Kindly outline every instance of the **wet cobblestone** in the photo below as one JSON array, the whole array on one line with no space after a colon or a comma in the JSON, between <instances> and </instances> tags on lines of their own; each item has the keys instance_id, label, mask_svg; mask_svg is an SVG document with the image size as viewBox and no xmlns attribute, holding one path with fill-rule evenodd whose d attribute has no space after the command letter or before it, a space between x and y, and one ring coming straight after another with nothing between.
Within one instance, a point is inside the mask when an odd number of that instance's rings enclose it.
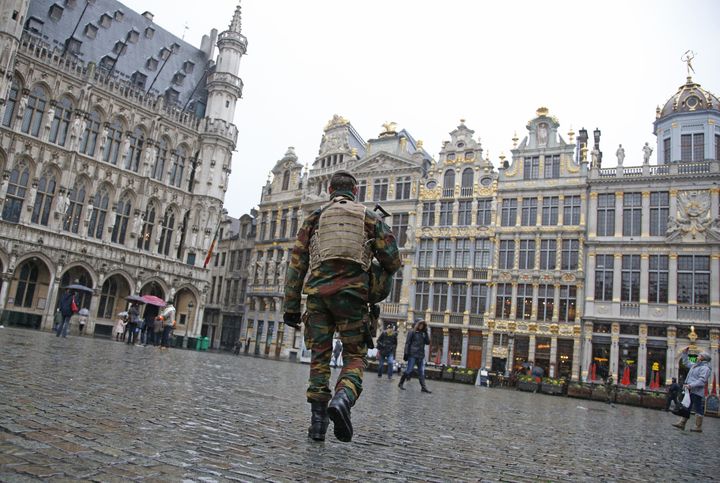
<instances>
[{"instance_id":1,"label":"wet cobblestone","mask_svg":"<svg viewBox=\"0 0 720 483\"><path fill-rule=\"evenodd\" d=\"M113 481L462 481L718 481L720 420L706 418L703 434L681 432L669 426L675 419L668 413L624 406L611 407L597 402L429 381L433 395L421 394L416 379L407 384L408 390L399 391L395 383L368 373L361 403L352 411L356 437L350 445L334 441L331 428L325 444L310 443L305 436L310 414L303 395L309 366L242 356L136 347L105 340L72 337L60 340L46 333L0 328L0 481L74 480Z\"/></svg>"}]
</instances>

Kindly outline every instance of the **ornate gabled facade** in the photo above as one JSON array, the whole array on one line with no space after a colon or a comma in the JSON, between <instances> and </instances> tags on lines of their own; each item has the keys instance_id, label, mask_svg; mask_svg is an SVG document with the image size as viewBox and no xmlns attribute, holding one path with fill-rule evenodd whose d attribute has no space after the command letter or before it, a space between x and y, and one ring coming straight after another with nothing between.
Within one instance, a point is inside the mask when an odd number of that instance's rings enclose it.
<instances>
[{"instance_id":1,"label":"ornate gabled facade","mask_svg":"<svg viewBox=\"0 0 720 483\"><path fill-rule=\"evenodd\" d=\"M90 310L88 333L110 334L116 313L125 309L127 295L151 293L164 298L175 298L180 330L193 337L200 334L200 318L208 289L208 271L201 266L221 216L231 159L238 133L231 119L242 88L237 68L248 43L240 30L240 7L236 10L229 29L219 35L217 63L214 59L216 32L204 38L199 50L153 23L152 13L137 14L115 0L55 3L46 0L4 1L0 10L0 40L2 47L0 106L0 203L3 209L0 224L0 307L3 321L37 327L51 328L60 287L77 281L93 291L82 296L82 306Z\"/></svg>"}]
</instances>

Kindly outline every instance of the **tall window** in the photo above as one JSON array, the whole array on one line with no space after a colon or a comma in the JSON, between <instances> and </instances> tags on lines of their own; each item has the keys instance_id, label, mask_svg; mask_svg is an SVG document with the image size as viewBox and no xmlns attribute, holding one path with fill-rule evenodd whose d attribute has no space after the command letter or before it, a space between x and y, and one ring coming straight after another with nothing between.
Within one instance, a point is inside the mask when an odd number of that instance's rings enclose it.
<instances>
[{"instance_id":1,"label":"tall window","mask_svg":"<svg viewBox=\"0 0 720 483\"><path fill-rule=\"evenodd\" d=\"M185 167L186 157L186 152L183 146L179 146L172 155L172 166L171 166L169 182L171 186L180 187L182 182Z\"/></svg>"},{"instance_id":2,"label":"tall window","mask_svg":"<svg viewBox=\"0 0 720 483\"><path fill-rule=\"evenodd\" d=\"M557 248L557 244L555 239L550 240L546 239L547 240L541 240L540 269L543 270L553 270L556 268Z\"/></svg>"},{"instance_id":3,"label":"tall window","mask_svg":"<svg viewBox=\"0 0 720 483\"><path fill-rule=\"evenodd\" d=\"M397 243L399 247L403 247L407 242L407 232L409 220L409 216L408 213L397 213L392 215L392 231L395 236Z\"/></svg>"},{"instance_id":4,"label":"tall window","mask_svg":"<svg viewBox=\"0 0 720 483\"><path fill-rule=\"evenodd\" d=\"M520 240L519 265L519 269L524 269L531 270L535 269L535 258L536 244L535 240Z\"/></svg>"},{"instance_id":5,"label":"tall window","mask_svg":"<svg viewBox=\"0 0 720 483\"><path fill-rule=\"evenodd\" d=\"M266 240L267 230L267 223L268 213L263 213L261 219L259 235L259 240Z\"/></svg>"},{"instance_id":6,"label":"tall window","mask_svg":"<svg viewBox=\"0 0 720 483\"><path fill-rule=\"evenodd\" d=\"M639 302L640 286L640 255L622 255L622 262L621 289L621 301L626 302Z\"/></svg>"},{"instance_id":7,"label":"tall window","mask_svg":"<svg viewBox=\"0 0 720 483\"><path fill-rule=\"evenodd\" d=\"M445 172L443 179L443 189L442 193L443 197L450 197L454 196L455 180L455 171L452 169L450 169Z\"/></svg>"},{"instance_id":8,"label":"tall window","mask_svg":"<svg viewBox=\"0 0 720 483\"><path fill-rule=\"evenodd\" d=\"M519 319L529 320L532 316L533 288L531 284L518 284L517 288L516 305L516 318Z\"/></svg>"},{"instance_id":9,"label":"tall window","mask_svg":"<svg viewBox=\"0 0 720 483\"><path fill-rule=\"evenodd\" d=\"M452 225L453 215L453 201L441 201L440 203L439 222L439 226L448 226Z\"/></svg>"},{"instance_id":10,"label":"tall window","mask_svg":"<svg viewBox=\"0 0 720 483\"><path fill-rule=\"evenodd\" d=\"M473 264L474 268L488 268L491 264L491 254L492 246L490 240L486 238L475 238L474 257Z\"/></svg>"},{"instance_id":11,"label":"tall window","mask_svg":"<svg viewBox=\"0 0 720 483\"><path fill-rule=\"evenodd\" d=\"M469 197L473 195L473 191L474 175L472 168L467 168L462 172L461 183L461 193L460 193L462 197Z\"/></svg>"},{"instance_id":12,"label":"tall window","mask_svg":"<svg viewBox=\"0 0 720 483\"><path fill-rule=\"evenodd\" d=\"M434 226L435 222L435 202L424 202L422 209L422 226Z\"/></svg>"},{"instance_id":13,"label":"tall window","mask_svg":"<svg viewBox=\"0 0 720 483\"><path fill-rule=\"evenodd\" d=\"M107 133L107 137L104 148L103 160L116 166L122 139L122 125L118 119L115 119L112 124L106 125Z\"/></svg>"},{"instance_id":14,"label":"tall window","mask_svg":"<svg viewBox=\"0 0 720 483\"><path fill-rule=\"evenodd\" d=\"M14 121L16 113L15 107L16 107L19 95L19 87L16 80L13 80L6 103L6 105L2 121L2 125L8 127L12 128Z\"/></svg>"},{"instance_id":15,"label":"tall window","mask_svg":"<svg viewBox=\"0 0 720 483\"><path fill-rule=\"evenodd\" d=\"M472 201L466 200L462 200L458 202L458 226L468 226L472 224Z\"/></svg>"},{"instance_id":16,"label":"tall window","mask_svg":"<svg viewBox=\"0 0 720 483\"><path fill-rule=\"evenodd\" d=\"M149 205L146 209L142 231L138 236L137 244L137 248L141 250L148 251L150 250L156 215L156 210L153 205Z\"/></svg>"},{"instance_id":17,"label":"tall window","mask_svg":"<svg viewBox=\"0 0 720 483\"><path fill-rule=\"evenodd\" d=\"M398 177L396 181L396 187L395 200L405 200L410 199L411 191L411 177L408 176L404 177Z\"/></svg>"},{"instance_id":18,"label":"tall window","mask_svg":"<svg viewBox=\"0 0 720 483\"><path fill-rule=\"evenodd\" d=\"M415 312L422 312L426 311L429 305L430 290L430 286L429 282L417 281L415 285Z\"/></svg>"},{"instance_id":19,"label":"tall window","mask_svg":"<svg viewBox=\"0 0 720 483\"><path fill-rule=\"evenodd\" d=\"M462 283L457 283L452 286L451 303L451 311L455 313L461 313L465 312L466 308L467 298L467 286Z\"/></svg>"},{"instance_id":20,"label":"tall window","mask_svg":"<svg viewBox=\"0 0 720 483\"><path fill-rule=\"evenodd\" d=\"M579 195L575 196L565 196L564 200L563 215L563 224L567 226L574 225L580 225L581 199Z\"/></svg>"},{"instance_id":21,"label":"tall window","mask_svg":"<svg viewBox=\"0 0 720 483\"><path fill-rule=\"evenodd\" d=\"M279 238L286 238L287 236L287 225L288 225L287 221L289 214L289 209L283 209L281 213L280 229Z\"/></svg>"},{"instance_id":22,"label":"tall window","mask_svg":"<svg viewBox=\"0 0 720 483\"><path fill-rule=\"evenodd\" d=\"M137 172L139 167L141 157L143 148L145 141L144 131L138 127L134 130L132 134L129 134L130 145L125 162L125 169Z\"/></svg>"},{"instance_id":23,"label":"tall window","mask_svg":"<svg viewBox=\"0 0 720 483\"><path fill-rule=\"evenodd\" d=\"M391 291L388 297L388 302L393 303L400 303L402 288L403 279L402 276L402 270L397 270L393 276L393 279Z\"/></svg>"},{"instance_id":24,"label":"tall window","mask_svg":"<svg viewBox=\"0 0 720 483\"><path fill-rule=\"evenodd\" d=\"M451 239L447 238L440 238L437 240L436 261L436 267L441 268L446 268L450 267L451 262L452 258L452 248Z\"/></svg>"},{"instance_id":25,"label":"tall window","mask_svg":"<svg viewBox=\"0 0 720 483\"><path fill-rule=\"evenodd\" d=\"M558 224L558 219L559 197L544 197L542 201L542 225L547 226L554 226Z\"/></svg>"},{"instance_id":26,"label":"tall window","mask_svg":"<svg viewBox=\"0 0 720 483\"><path fill-rule=\"evenodd\" d=\"M720 160L720 134L716 134L715 137L715 160Z\"/></svg>"},{"instance_id":27,"label":"tall window","mask_svg":"<svg viewBox=\"0 0 720 483\"><path fill-rule=\"evenodd\" d=\"M290 176L290 172L289 170L285 170L283 174L282 186L281 190L282 188L283 191L288 190L289 186Z\"/></svg>"},{"instance_id":28,"label":"tall window","mask_svg":"<svg viewBox=\"0 0 720 483\"><path fill-rule=\"evenodd\" d=\"M15 223L19 222L22 208L26 194L29 177L29 169L26 167L15 167L11 172L9 178L5 201L3 205L2 218L6 221Z\"/></svg>"},{"instance_id":29,"label":"tall window","mask_svg":"<svg viewBox=\"0 0 720 483\"><path fill-rule=\"evenodd\" d=\"M501 218L501 226L515 226L517 219L517 199L503 199L502 203Z\"/></svg>"},{"instance_id":30,"label":"tall window","mask_svg":"<svg viewBox=\"0 0 720 483\"><path fill-rule=\"evenodd\" d=\"M559 178L560 174L560 155L555 155L551 156L547 154L544 159L544 178L549 179L554 179Z\"/></svg>"},{"instance_id":31,"label":"tall window","mask_svg":"<svg viewBox=\"0 0 720 483\"><path fill-rule=\"evenodd\" d=\"M65 145L69 126L72 118L73 106L71 102L67 97L63 97L55 107L55 113L51 125L49 136L49 142L63 146Z\"/></svg>"},{"instance_id":32,"label":"tall window","mask_svg":"<svg viewBox=\"0 0 720 483\"><path fill-rule=\"evenodd\" d=\"M595 300L600 301L612 301L613 293L614 255L610 254L596 254L595 277Z\"/></svg>"},{"instance_id":33,"label":"tall window","mask_svg":"<svg viewBox=\"0 0 720 483\"><path fill-rule=\"evenodd\" d=\"M367 185L367 181L365 180L359 180L358 183L358 197L357 197L359 202L364 202L366 199Z\"/></svg>"},{"instance_id":34,"label":"tall window","mask_svg":"<svg viewBox=\"0 0 720 483\"><path fill-rule=\"evenodd\" d=\"M383 201L387 200L388 190L388 178L382 178L378 179L375 179L373 185L373 201Z\"/></svg>"},{"instance_id":35,"label":"tall window","mask_svg":"<svg viewBox=\"0 0 720 483\"><path fill-rule=\"evenodd\" d=\"M524 160L524 168L523 173L525 180L539 179L539 157L525 157Z\"/></svg>"},{"instance_id":36,"label":"tall window","mask_svg":"<svg viewBox=\"0 0 720 483\"><path fill-rule=\"evenodd\" d=\"M455 244L455 260L454 267L459 268L467 268L470 264L470 253L471 249L470 244L470 238L457 238Z\"/></svg>"},{"instance_id":37,"label":"tall window","mask_svg":"<svg viewBox=\"0 0 720 483\"><path fill-rule=\"evenodd\" d=\"M599 194L597 198L597 236L615 236L615 194Z\"/></svg>"},{"instance_id":38,"label":"tall window","mask_svg":"<svg viewBox=\"0 0 720 483\"><path fill-rule=\"evenodd\" d=\"M40 87L36 85L31 92L28 99L27 105L24 112L21 129L22 132L36 137L39 135L43 117L47 104L45 91Z\"/></svg>"},{"instance_id":39,"label":"tall window","mask_svg":"<svg viewBox=\"0 0 720 483\"><path fill-rule=\"evenodd\" d=\"M156 159L155 164L152 170L152 178L160 181L164 181L165 172L165 168L168 156L169 146L167 139L161 138L157 146Z\"/></svg>"},{"instance_id":40,"label":"tall window","mask_svg":"<svg viewBox=\"0 0 720 483\"><path fill-rule=\"evenodd\" d=\"M36 288L39 270L37 264L32 261L25 261L19 270L19 274L15 297L14 305L20 307L32 308L34 295Z\"/></svg>"},{"instance_id":41,"label":"tall window","mask_svg":"<svg viewBox=\"0 0 720 483\"><path fill-rule=\"evenodd\" d=\"M271 212L269 237L271 240L276 237L277 225L278 210L274 210Z\"/></svg>"},{"instance_id":42,"label":"tall window","mask_svg":"<svg viewBox=\"0 0 720 483\"><path fill-rule=\"evenodd\" d=\"M506 319L511 318L512 298L512 285L508 283L497 284L496 307L496 317Z\"/></svg>"},{"instance_id":43,"label":"tall window","mask_svg":"<svg viewBox=\"0 0 720 483\"><path fill-rule=\"evenodd\" d=\"M130 199L128 196L124 196L120 201L117 206L115 223L112 230L111 241L115 243L124 244L130 215L132 208L132 204Z\"/></svg>"},{"instance_id":44,"label":"tall window","mask_svg":"<svg viewBox=\"0 0 720 483\"><path fill-rule=\"evenodd\" d=\"M576 239L572 240L562 240L561 266L561 270L577 270L578 266L579 244L579 240Z\"/></svg>"},{"instance_id":45,"label":"tall window","mask_svg":"<svg viewBox=\"0 0 720 483\"><path fill-rule=\"evenodd\" d=\"M623 236L640 236L641 232L642 212L642 193L625 193L623 200Z\"/></svg>"},{"instance_id":46,"label":"tall window","mask_svg":"<svg viewBox=\"0 0 720 483\"><path fill-rule=\"evenodd\" d=\"M56 187L56 183L55 179L52 175L46 174L39 180L35 202L33 209L31 220L32 223L47 226L51 212L51 207L54 197Z\"/></svg>"},{"instance_id":47,"label":"tall window","mask_svg":"<svg viewBox=\"0 0 720 483\"><path fill-rule=\"evenodd\" d=\"M490 226L492 218L491 214L492 204L492 199L477 199L477 224L480 226Z\"/></svg>"},{"instance_id":48,"label":"tall window","mask_svg":"<svg viewBox=\"0 0 720 483\"><path fill-rule=\"evenodd\" d=\"M299 222L298 208L294 208L292 213L290 231L290 235L294 237L297 234L298 230L298 220Z\"/></svg>"},{"instance_id":49,"label":"tall window","mask_svg":"<svg viewBox=\"0 0 720 483\"><path fill-rule=\"evenodd\" d=\"M535 226L537 223L537 198L523 198L522 202L521 221L521 226Z\"/></svg>"},{"instance_id":50,"label":"tall window","mask_svg":"<svg viewBox=\"0 0 720 483\"><path fill-rule=\"evenodd\" d=\"M118 287L115 277L111 277L104 282L101 291L100 301L98 308L97 317L107 319L112 319L114 316L114 310L118 296Z\"/></svg>"},{"instance_id":51,"label":"tall window","mask_svg":"<svg viewBox=\"0 0 720 483\"><path fill-rule=\"evenodd\" d=\"M649 273L648 296L648 303L668 303L669 259L667 255L650 255L649 260Z\"/></svg>"},{"instance_id":52,"label":"tall window","mask_svg":"<svg viewBox=\"0 0 720 483\"><path fill-rule=\"evenodd\" d=\"M678 257L677 264L677 300L679 304L709 305L710 269L710 257L697 255L683 255Z\"/></svg>"},{"instance_id":53,"label":"tall window","mask_svg":"<svg viewBox=\"0 0 720 483\"><path fill-rule=\"evenodd\" d=\"M94 199L94 208L92 212L90 223L89 222L88 236L93 237L98 239L102 239L103 233L109 202L109 198L107 192L103 190L97 193Z\"/></svg>"},{"instance_id":54,"label":"tall window","mask_svg":"<svg viewBox=\"0 0 720 483\"><path fill-rule=\"evenodd\" d=\"M88 156L94 157L98 138L100 131L100 117L97 111L92 111L86 120L86 126L79 143L80 152Z\"/></svg>"},{"instance_id":55,"label":"tall window","mask_svg":"<svg viewBox=\"0 0 720 483\"><path fill-rule=\"evenodd\" d=\"M538 307L537 320L542 321L547 321L552 320L554 307L554 285L544 284L539 286L538 297Z\"/></svg>"},{"instance_id":56,"label":"tall window","mask_svg":"<svg viewBox=\"0 0 720 483\"><path fill-rule=\"evenodd\" d=\"M671 138L668 137L663 140L663 153L664 163L667 164L671 162Z\"/></svg>"},{"instance_id":57,"label":"tall window","mask_svg":"<svg viewBox=\"0 0 720 483\"><path fill-rule=\"evenodd\" d=\"M685 134L681 135L681 162L689 162L704 161L704 133L695 133L693 134Z\"/></svg>"},{"instance_id":58,"label":"tall window","mask_svg":"<svg viewBox=\"0 0 720 483\"><path fill-rule=\"evenodd\" d=\"M487 296L488 288L486 284L476 283L471 283L470 308L470 314L476 314L483 315L487 309Z\"/></svg>"},{"instance_id":59,"label":"tall window","mask_svg":"<svg viewBox=\"0 0 720 483\"><path fill-rule=\"evenodd\" d=\"M171 244L175 221L175 217L174 213L171 209L167 209L163 218L161 226L161 234L160 241L158 245L158 253L168 256Z\"/></svg>"},{"instance_id":60,"label":"tall window","mask_svg":"<svg viewBox=\"0 0 720 483\"><path fill-rule=\"evenodd\" d=\"M566 322L574 321L576 316L576 304L577 290L575 286L564 285L560 287L559 308L559 321Z\"/></svg>"},{"instance_id":61,"label":"tall window","mask_svg":"<svg viewBox=\"0 0 720 483\"><path fill-rule=\"evenodd\" d=\"M433 245L433 239L424 238L420 240L418 247L418 268L428 268L432 265Z\"/></svg>"},{"instance_id":62,"label":"tall window","mask_svg":"<svg viewBox=\"0 0 720 483\"><path fill-rule=\"evenodd\" d=\"M514 268L515 244L515 240L500 240L499 259L499 269L510 269Z\"/></svg>"},{"instance_id":63,"label":"tall window","mask_svg":"<svg viewBox=\"0 0 720 483\"><path fill-rule=\"evenodd\" d=\"M80 221L86 194L84 185L80 184L74 187L68 194L69 204L68 209L64 217L63 224L63 230L77 234L79 231Z\"/></svg>"},{"instance_id":64,"label":"tall window","mask_svg":"<svg viewBox=\"0 0 720 483\"><path fill-rule=\"evenodd\" d=\"M438 312L444 312L447 308L448 288L448 284L444 282L437 282L433 284L433 305L432 310Z\"/></svg>"},{"instance_id":65,"label":"tall window","mask_svg":"<svg viewBox=\"0 0 720 483\"><path fill-rule=\"evenodd\" d=\"M650 236L665 236L667 229L667 225L669 217L669 192L652 192L650 195Z\"/></svg>"}]
</instances>

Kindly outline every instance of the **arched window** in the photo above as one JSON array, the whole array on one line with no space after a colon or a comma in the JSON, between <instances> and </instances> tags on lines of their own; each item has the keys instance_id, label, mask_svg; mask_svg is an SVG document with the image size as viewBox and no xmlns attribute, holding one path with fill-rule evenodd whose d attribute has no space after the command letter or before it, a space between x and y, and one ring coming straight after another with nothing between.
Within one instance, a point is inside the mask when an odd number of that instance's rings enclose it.
<instances>
[{"instance_id":1,"label":"arched window","mask_svg":"<svg viewBox=\"0 0 720 483\"><path fill-rule=\"evenodd\" d=\"M55 143L61 146L65 146L68 131L72 116L73 106L69 98L63 97L55 107L55 112L50 129L49 140L50 142Z\"/></svg>"},{"instance_id":2,"label":"arched window","mask_svg":"<svg viewBox=\"0 0 720 483\"><path fill-rule=\"evenodd\" d=\"M443 182L443 196L450 196L453 194L455 185L455 171L452 169L445 171Z\"/></svg>"},{"instance_id":3,"label":"arched window","mask_svg":"<svg viewBox=\"0 0 720 483\"><path fill-rule=\"evenodd\" d=\"M169 181L171 186L179 187L181 186L186 158L186 153L184 147L180 147L173 153L172 160L172 164L170 172L170 177Z\"/></svg>"},{"instance_id":4,"label":"arched window","mask_svg":"<svg viewBox=\"0 0 720 483\"><path fill-rule=\"evenodd\" d=\"M471 196L473 193L474 173L472 168L467 168L462 172L461 189L461 196Z\"/></svg>"},{"instance_id":5,"label":"arched window","mask_svg":"<svg viewBox=\"0 0 720 483\"><path fill-rule=\"evenodd\" d=\"M136 128L133 133L129 135L130 143L130 148L127 154L125 164L125 168L136 172L138 171L139 164L145 139L143 130L139 128Z\"/></svg>"},{"instance_id":6,"label":"arched window","mask_svg":"<svg viewBox=\"0 0 720 483\"><path fill-rule=\"evenodd\" d=\"M48 225L49 218L51 211L51 207L55 192L56 184L55 178L51 175L45 174L40 180L38 184L37 192L32 214L31 222L35 224Z\"/></svg>"},{"instance_id":7,"label":"arched window","mask_svg":"<svg viewBox=\"0 0 720 483\"><path fill-rule=\"evenodd\" d=\"M161 226L161 234L160 241L158 245L158 254L168 255L169 253L175 221L175 216L172 210L168 209L165 213Z\"/></svg>"},{"instance_id":8,"label":"arched window","mask_svg":"<svg viewBox=\"0 0 720 483\"><path fill-rule=\"evenodd\" d=\"M19 222L23 203L26 195L29 176L29 170L27 167L21 168L15 167L10 174L2 215L3 220L16 223ZM22 172L18 170L23 168Z\"/></svg>"},{"instance_id":9,"label":"arched window","mask_svg":"<svg viewBox=\"0 0 720 483\"><path fill-rule=\"evenodd\" d=\"M98 137L100 132L100 117L97 111L92 111L88 117L86 127L80 142L80 152L88 156L92 157L94 156Z\"/></svg>"},{"instance_id":10,"label":"arched window","mask_svg":"<svg viewBox=\"0 0 720 483\"><path fill-rule=\"evenodd\" d=\"M11 128L14 123L15 116L16 112L15 110L17 103L19 95L20 89L19 85L16 79L12 83L6 103L5 109L2 122L2 125Z\"/></svg>"},{"instance_id":11,"label":"arched window","mask_svg":"<svg viewBox=\"0 0 720 483\"><path fill-rule=\"evenodd\" d=\"M156 214L155 206L149 205L146 210L144 218L144 222L142 232L138 235L137 248L141 250L149 251L151 243Z\"/></svg>"},{"instance_id":12,"label":"arched window","mask_svg":"<svg viewBox=\"0 0 720 483\"><path fill-rule=\"evenodd\" d=\"M36 262L28 261L23 264L19 270L19 274L14 303L15 306L32 308L34 295L37 283L38 275L39 271Z\"/></svg>"},{"instance_id":13,"label":"arched window","mask_svg":"<svg viewBox=\"0 0 720 483\"><path fill-rule=\"evenodd\" d=\"M291 173L287 170L283 173L282 190L287 190L289 186L290 174Z\"/></svg>"},{"instance_id":14,"label":"arched window","mask_svg":"<svg viewBox=\"0 0 720 483\"><path fill-rule=\"evenodd\" d=\"M102 239L103 231L109 203L109 197L107 191L103 190L95 194L93 205L94 208L92 212L88 230L88 236L93 237L98 239Z\"/></svg>"},{"instance_id":15,"label":"arched window","mask_svg":"<svg viewBox=\"0 0 720 483\"><path fill-rule=\"evenodd\" d=\"M124 244L127 231L127 227L132 206L131 199L126 194L120 201L117 206L116 217L111 237L111 241L115 243Z\"/></svg>"},{"instance_id":16,"label":"arched window","mask_svg":"<svg viewBox=\"0 0 720 483\"><path fill-rule=\"evenodd\" d=\"M112 319L114 314L114 310L118 295L118 286L114 276L104 281L101 291L100 301L98 308L97 317L107 319Z\"/></svg>"},{"instance_id":17,"label":"arched window","mask_svg":"<svg viewBox=\"0 0 720 483\"><path fill-rule=\"evenodd\" d=\"M115 119L112 124L111 124L106 127L108 131L107 138L105 143L103 160L116 166L122 137L122 125L119 119Z\"/></svg>"},{"instance_id":18,"label":"arched window","mask_svg":"<svg viewBox=\"0 0 720 483\"><path fill-rule=\"evenodd\" d=\"M169 144L165 138L161 138L161 139L157 147L157 159L154 167L152 173L152 178L163 182L165 173L164 172L168 154Z\"/></svg>"},{"instance_id":19,"label":"arched window","mask_svg":"<svg viewBox=\"0 0 720 483\"><path fill-rule=\"evenodd\" d=\"M79 230L80 220L86 194L84 185L76 185L68 194L69 202L69 206L64 219L63 226L64 230L77 234Z\"/></svg>"},{"instance_id":20,"label":"arched window","mask_svg":"<svg viewBox=\"0 0 720 483\"><path fill-rule=\"evenodd\" d=\"M35 86L32 90L23 116L23 120L21 129L23 133L29 134L37 137L40 132L40 128L47 103L46 96L44 89L39 86Z\"/></svg>"}]
</instances>

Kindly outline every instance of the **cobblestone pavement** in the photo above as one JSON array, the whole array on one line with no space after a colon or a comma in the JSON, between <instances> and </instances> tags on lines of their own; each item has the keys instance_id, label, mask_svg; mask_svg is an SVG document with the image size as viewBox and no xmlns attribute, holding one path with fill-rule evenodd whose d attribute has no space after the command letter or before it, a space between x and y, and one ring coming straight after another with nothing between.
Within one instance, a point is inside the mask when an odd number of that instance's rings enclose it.
<instances>
[{"instance_id":1,"label":"cobblestone pavement","mask_svg":"<svg viewBox=\"0 0 720 483\"><path fill-rule=\"evenodd\" d=\"M45 332L0 328L0 481L50 480L255 481L383 480L420 481L480 480L497 481L709 481L719 476L720 420L707 418L703 434L682 432L669 426L675 417L663 412L565 398L429 381L433 395L422 394L416 379L407 384L408 390L399 391L395 383L368 373L365 391L353 413L355 436L351 444L335 442L330 429L326 443L312 443L306 438L310 406L303 400L308 366L242 356L136 347L105 340L73 337L58 339Z\"/></svg>"}]
</instances>

